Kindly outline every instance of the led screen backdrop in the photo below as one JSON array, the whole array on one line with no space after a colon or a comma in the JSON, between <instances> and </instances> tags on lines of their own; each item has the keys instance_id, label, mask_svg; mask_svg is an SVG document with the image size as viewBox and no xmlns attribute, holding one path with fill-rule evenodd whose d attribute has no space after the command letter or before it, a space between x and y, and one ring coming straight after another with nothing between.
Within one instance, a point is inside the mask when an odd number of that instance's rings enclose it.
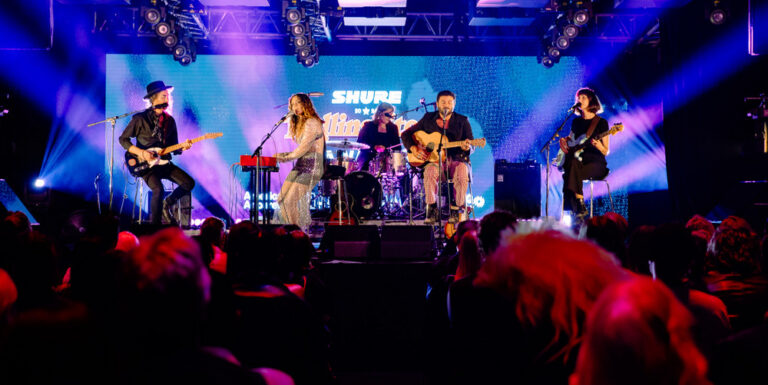
<instances>
[{"instance_id":1,"label":"led screen backdrop","mask_svg":"<svg viewBox=\"0 0 768 385\"><path fill-rule=\"evenodd\" d=\"M162 80L174 87L170 112L177 120L180 141L210 132L224 132L224 137L196 143L190 151L173 159L198 182L193 194L193 218L202 218L211 214L235 219L247 217L244 194L248 179L235 164L241 154L251 154L265 135L287 110L286 104L290 95L297 92L318 92L324 95L313 98L317 111L325 121L324 127L331 140L347 137L355 138L362 123L370 118L380 100L395 104L397 114L418 107L421 97L431 103L439 90L448 89L457 94L456 111L469 117L476 138L486 137L488 145L472 154L472 200L479 216L493 209L493 159L506 159L512 162L532 161L545 162L539 151L572 104L575 90L584 85L587 72L576 58L564 57L558 65L546 70L531 57L403 57L326 56L315 68L307 69L296 63L294 56L252 56L202 55L189 67L181 67L168 55L106 55L106 116L145 108L145 85L152 81ZM264 156L291 150L296 146L286 137L287 127L284 123L265 146ZM666 177L663 171L663 151L646 144L636 151L660 156L660 165L654 168L651 190L666 187ZM551 188L550 215L559 210L559 193L562 183L560 173L553 172ZM421 110L398 117L396 122L402 130L419 120L425 112ZM280 172L272 177L272 192L277 193L292 164L282 164ZM122 171L116 171L116 188L124 188L123 182L134 183ZM626 135L612 143L612 152L630 137ZM116 165L122 167L122 148L117 145ZM638 132L648 131L657 123L650 119ZM609 158L609 162L629 163L620 156ZM118 123L117 137L127 124L125 120Z\"/></svg>"}]
</instances>

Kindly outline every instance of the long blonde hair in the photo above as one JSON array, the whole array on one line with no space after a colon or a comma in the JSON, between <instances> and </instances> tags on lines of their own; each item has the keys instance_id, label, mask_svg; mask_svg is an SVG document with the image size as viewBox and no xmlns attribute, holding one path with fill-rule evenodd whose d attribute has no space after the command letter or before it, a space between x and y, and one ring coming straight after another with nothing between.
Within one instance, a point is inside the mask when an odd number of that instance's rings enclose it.
<instances>
[{"instance_id":1,"label":"long blonde hair","mask_svg":"<svg viewBox=\"0 0 768 385\"><path fill-rule=\"evenodd\" d=\"M313 117L318 119L322 123L324 123L317 113L309 96L303 93L298 93L293 95L289 99L289 108L291 108L291 102L294 97L298 98L303 107L303 111L301 115L292 115L289 125L289 133L295 142L303 133L306 121Z\"/></svg>"}]
</instances>

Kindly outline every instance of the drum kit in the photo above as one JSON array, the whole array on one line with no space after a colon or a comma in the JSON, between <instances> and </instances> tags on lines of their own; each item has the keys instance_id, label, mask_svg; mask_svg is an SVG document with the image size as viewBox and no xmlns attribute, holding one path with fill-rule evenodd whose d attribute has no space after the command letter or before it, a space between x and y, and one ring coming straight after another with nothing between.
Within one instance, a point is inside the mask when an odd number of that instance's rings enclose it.
<instances>
[{"instance_id":1,"label":"drum kit","mask_svg":"<svg viewBox=\"0 0 768 385\"><path fill-rule=\"evenodd\" d=\"M374 157L370 160L368 170L360 170L361 166L348 154L348 150L369 150L370 145L345 139L338 141L328 141L325 146L336 150L336 157L329 162L335 172L343 171L343 177L337 176L322 180L313 199L318 200L312 206L317 208L324 207L330 208L332 213L330 222L346 217L355 217L352 221L344 223L358 223L363 220L411 220L424 211L413 205L422 206L423 199L422 184L420 180L420 169L413 168L408 164L406 154L399 150L400 144L384 149L376 150ZM345 194L339 195L338 190L345 191ZM346 207L351 208L347 213ZM338 215L333 211L339 211Z\"/></svg>"}]
</instances>

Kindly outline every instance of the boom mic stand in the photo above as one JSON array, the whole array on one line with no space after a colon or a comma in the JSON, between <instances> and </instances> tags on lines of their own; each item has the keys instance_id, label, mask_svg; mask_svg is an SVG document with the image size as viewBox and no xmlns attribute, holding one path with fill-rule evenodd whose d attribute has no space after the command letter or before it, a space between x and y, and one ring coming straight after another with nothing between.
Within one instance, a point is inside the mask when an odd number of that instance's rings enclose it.
<instances>
[{"instance_id":1,"label":"boom mic stand","mask_svg":"<svg viewBox=\"0 0 768 385\"><path fill-rule=\"evenodd\" d=\"M136 114L144 111L147 109L142 109L120 115L114 116L98 122L92 123L87 125L87 127L95 126L95 125L108 122L111 123L111 139L109 169L109 210L112 211L113 197L113 177L114 159L115 131L116 121L122 118Z\"/></svg>"},{"instance_id":2,"label":"boom mic stand","mask_svg":"<svg viewBox=\"0 0 768 385\"><path fill-rule=\"evenodd\" d=\"M560 131L561 131L565 124L576 111L576 106L569 108L569 113L559 126L555 131L552 136L541 149L540 152L545 152L545 155L547 167L546 171L545 194L545 217L548 217L549 191L550 177L551 169L550 146L556 141L558 141Z\"/></svg>"},{"instance_id":3,"label":"boom mic stand","mask_svg":"<svg viewBox=\"0 0 768 385\"><path fill-rule=\"evenodd\" d=\"M256 197L256 204L251 203L251 221L258 224L258 205L260 200L259 195L260 191L261 161L261 152L266 141L270 139L277 128L289 118L293 114L290 112L285 115L274 125L266 136L262 140L258 147L254 151L251 156L256 158L256 173L251 173L251 182L254 187L254 194ZM267 206L269 202L267 198L262 197L264 200L263 216L265 221L265 224L268 223L267 214L268 213Z\"/></svg>"}]
</instances>

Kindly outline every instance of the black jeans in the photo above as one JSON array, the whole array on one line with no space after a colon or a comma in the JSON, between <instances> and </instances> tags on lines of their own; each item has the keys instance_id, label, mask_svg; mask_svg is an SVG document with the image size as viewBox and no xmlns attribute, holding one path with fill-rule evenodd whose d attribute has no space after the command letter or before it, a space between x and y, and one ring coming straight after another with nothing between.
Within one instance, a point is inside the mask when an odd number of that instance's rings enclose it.
<instances>
[{"instance_id":1,"label":"black jeans","mask_svg":"<svg viewBox=\"0 0 768 385\"><path fill-rule=\"evenodd\" d=\"M161 224L163 199L165 194L162 183L162 179L170 180L179 186L167 197L167 204L172 205L181 197L191 192L195 185L195 181L184 171L173 163L169 163L165 165L153 167L143 178L152 192L152 198L150 204L150 219L153 224Z\"/></svg>"},{"instance_id":2,"label":"black jeans","mask_svg":"<svg viewBox=\"0 0 768 385\"><path fill-rule=\"evenodd\" d=\"M563 188L564 210L573 210L577 208L576 203L576 195L583 195L583 181L590 178L601 179L605 177L608 173L608 169L605 163L601 162L593 162L584 164L577 159L569 158L564 165L563 181L564 180Z\"/></svg>"}]
</instances>

